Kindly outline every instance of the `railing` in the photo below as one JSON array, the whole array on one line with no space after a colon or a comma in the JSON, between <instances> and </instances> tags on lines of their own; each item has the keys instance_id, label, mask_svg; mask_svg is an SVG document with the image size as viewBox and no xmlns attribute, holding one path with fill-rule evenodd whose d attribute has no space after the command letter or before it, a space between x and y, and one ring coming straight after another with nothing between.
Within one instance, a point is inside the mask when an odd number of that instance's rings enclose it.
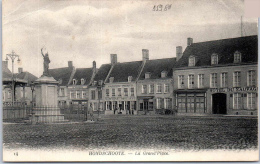
<instances>
[{"instance_id":1,"label":"railing","mask_svg":"<svg viewBox=\"0 0 260 164\"><path fill-rule=\"evenodd\" d=\"M16 122L16 121L29 119L29 116L31 112L31 107L30 107L26 105L15 105L13 106L9 105L7 106L3 106L3 121L11 121Z\"/></svg>"}]
</instances>

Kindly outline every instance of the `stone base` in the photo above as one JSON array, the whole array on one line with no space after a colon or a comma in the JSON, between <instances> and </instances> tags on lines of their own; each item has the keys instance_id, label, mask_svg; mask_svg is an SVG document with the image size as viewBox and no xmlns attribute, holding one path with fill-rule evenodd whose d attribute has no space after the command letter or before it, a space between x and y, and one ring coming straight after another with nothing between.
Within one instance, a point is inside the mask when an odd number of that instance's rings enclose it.
<instances>
[{"instance_id":1,"label":"stone base","mask_svg":"<svg viewBox=\"0 0 260 164\"><path fill-rule=\"evenodd\" d=\"M31 120L32 124L41 123L52 123L61 122L65 122L64 117L64 115L60 113L60 109L56 107L48 108L50 107L37 107L33 109L33 113L30 117L30 122Z\"/></svg>"}]
</instances>

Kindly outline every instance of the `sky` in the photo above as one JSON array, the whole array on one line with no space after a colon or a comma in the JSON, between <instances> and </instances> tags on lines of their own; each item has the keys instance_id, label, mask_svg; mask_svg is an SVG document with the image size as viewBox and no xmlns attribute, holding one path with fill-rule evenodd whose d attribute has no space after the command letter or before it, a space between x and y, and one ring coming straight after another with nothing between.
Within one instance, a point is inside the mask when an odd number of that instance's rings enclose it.
<instances>
[{"instance_id":1,"label":"sky","mask_svg":"<svg viewBox=\"0 0 260 164\"><path fill-rule=\"evenodd\" d=\"M3 51L2 60L5 60L6 54L10 54L13 50L20 56L21 62L19 63L15 62L15 72L17 72L19 67L39 77L43 74L43 59L40 49L44 47L44 52L48 52L51 61L50 68L66 67L69 61L73 61L73 65L77 68L90 68L94 59L97 63L97 67L110 62L110 54L117 54L118 58L118 62L125 62L142 60L142 49L148 49L149 53L150 59L168 58L176 56L176 46L183 46L184 51L187 45L187 38L192 37L194 43L199 42L222 39L237 37L241 37L241 15L242 17L243 27L242 36L257 35L257 18L250 18L244 17L244 2L241 0L183 0L153 1L137 0L133 1L127 0L119 1L113 0L88 0L3 0L2 26L3 42ZM154 6L172 6L165 11L153 11ZM9 59L9 68L11 68L11 63Z\"/></svg>"}]
</instances>

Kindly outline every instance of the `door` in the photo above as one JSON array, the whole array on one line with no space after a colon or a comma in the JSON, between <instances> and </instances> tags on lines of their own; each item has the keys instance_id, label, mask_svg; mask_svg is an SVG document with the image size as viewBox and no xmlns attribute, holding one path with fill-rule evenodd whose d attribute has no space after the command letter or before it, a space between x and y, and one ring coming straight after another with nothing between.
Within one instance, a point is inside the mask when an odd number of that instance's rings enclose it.
<instances>
[{"instance_id":1,"label":"door","mask_svg":"<svg viewBox=\"0 0 260 164\"><path fill-rule=\"evenodd\" d=\"M226 101L226 94L222 93L215 93L217 94L213 94L212 97L212 106L213 114L227 114Z\"/></svg>"}]
</instances>

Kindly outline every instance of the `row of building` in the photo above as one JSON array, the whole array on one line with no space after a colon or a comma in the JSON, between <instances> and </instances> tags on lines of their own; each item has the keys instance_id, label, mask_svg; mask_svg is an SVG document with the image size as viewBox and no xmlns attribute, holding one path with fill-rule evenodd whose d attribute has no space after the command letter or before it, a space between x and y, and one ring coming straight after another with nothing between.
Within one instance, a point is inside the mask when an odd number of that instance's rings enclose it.
<instances>
[{"instance_id":1,"label":"row of building","mask_svg":"<svg viewBox=\"0 0 260 164\"><path fill-rule=\"evenodd\" d=\"M242 37L194 43L192 38L187 38L187 46L184 51L181 46L176 47L176 57L150 60L149 57L149 50L143 49L140 57L141 61L125 62L118 62L117 54L110 54L111 62L107 64L102 64L99 70L96 66L96 62L94 60L92 68L74 68L72 61L68 61L68 67L52 69L49 70L50 74L59 82L58 100L60 108L80 108L89 107L91 103L95 110L104 110L106 114L115 114L119 113L126 114L130 113L139 114L144 114L169 113L176 112L179 114L220 114L257 115L257 109L258 92L257 83L258 57L258 40L257 36L248 36Z\"/></svg>"}]
</instances>

